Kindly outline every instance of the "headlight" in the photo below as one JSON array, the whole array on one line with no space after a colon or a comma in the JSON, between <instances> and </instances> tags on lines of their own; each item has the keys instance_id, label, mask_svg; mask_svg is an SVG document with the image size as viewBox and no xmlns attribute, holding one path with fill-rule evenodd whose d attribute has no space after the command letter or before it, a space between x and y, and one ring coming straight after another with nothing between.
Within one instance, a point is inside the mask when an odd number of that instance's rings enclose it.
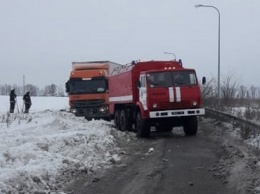
<instances>
[{"instance_id":1,"label":"headlight","mask_svg":"<svg viewBox=\"0 0 260 194\"><path fill-rule=\"evenodd\" d=\"M155 102L153 105L153 108L157 108L157 104Z\"/></svg>"},{"instance_id":2,"label":"headlight","mask_svg":"<svg viewBox=\"0 0 260 194\"><path fill-rule=\"evenodd\" d=\"M193 106L196 106L197 105L197 101L193 101Z\"/></svg>"},{"instance_id":3,"label":"headlight","mask_svg":"<svg viewBox=\"0 0 260 194\"><path fill-rule=\"evenodd\" d=\"M103 106L101 107L100 108L100 112L108 112L108 106Z\"/></svg>"},{"instance_id":4,"label":"headlight","mask_svg":"<svg viewBox=\"0 0 260 194\"><path fill-rule=\"evenodd\" d=\"M76 109L70 109L70 113L71 112L75 114L76 113Z\"/></svg>"}]
</instances>

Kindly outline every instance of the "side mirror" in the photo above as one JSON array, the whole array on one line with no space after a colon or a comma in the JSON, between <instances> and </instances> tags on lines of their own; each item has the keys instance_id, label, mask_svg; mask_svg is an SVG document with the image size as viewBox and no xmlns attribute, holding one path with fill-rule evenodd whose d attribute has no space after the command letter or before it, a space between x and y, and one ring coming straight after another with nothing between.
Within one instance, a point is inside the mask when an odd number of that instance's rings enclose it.
<instances>
[{"instance_id":1,"label":"side mirror","mask_svg":"<svg viewBox=\"0 0 260 194\"><path fill-rule=\"evenodd\" d=\"M203 86L206 82L206 77L203 77L202 80L202 84Z\"/></svg>"},{"instance_id":2,"label":"side mirror","mask_svg":"<svg viewBox=\"0 0 260 194\"><path fill-rule=\"evenodd\" d=\"M68 94L70 92L70 88L69 85L70 81L67 81L65 85L66 91Z\"/></svg>"}]
</instances>

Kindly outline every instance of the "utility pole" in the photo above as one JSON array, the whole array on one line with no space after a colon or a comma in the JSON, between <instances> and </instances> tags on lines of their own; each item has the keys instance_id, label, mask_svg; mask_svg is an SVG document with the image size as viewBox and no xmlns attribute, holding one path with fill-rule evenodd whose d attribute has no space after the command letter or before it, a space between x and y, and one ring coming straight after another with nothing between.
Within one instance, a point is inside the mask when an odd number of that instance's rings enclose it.
<instances>
[{"instance_id":1,"label":"utility pole","mask_svg":"<svg viewBox=\"0 0 260 194\"><path fill-rule=\"evenodd\" d=\"M23 96L25 93L25 75L23 75Z\"/></svg>"}]
</instances>

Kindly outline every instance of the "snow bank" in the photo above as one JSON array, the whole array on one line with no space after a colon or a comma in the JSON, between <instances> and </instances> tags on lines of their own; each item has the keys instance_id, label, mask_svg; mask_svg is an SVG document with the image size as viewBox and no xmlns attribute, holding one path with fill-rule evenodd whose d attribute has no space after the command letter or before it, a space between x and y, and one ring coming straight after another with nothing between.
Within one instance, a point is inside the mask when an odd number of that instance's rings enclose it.
<instances>
[{"instance_id":1,"label":"snow bank","mask_svg":"<svg viewBox=\"0 0 260 194\"><path fill-rule=\"evenodd\" d=\"M55 98L43 97L33 99L34 109L28 114L15 113L10 115L6 113L1 112L0 129L0 193L20 193L48 192L59 191L64 186L64 182L68 182L77 177L77 173L91 173L100 168L108 167L112 164L120 160L122 151L117 144L117 137L125 142L134 137L134 135L128 135L115 130L112 126L111 122L93 120L88 122L83 118L76 117L72 114L65 111L58 111L58 110L67 108L67 98ZM1 97L1 99L8 101L8 97ZM6 107L1 100L1 108ZM4 111L8 111L8 107Z\"/></svg>"}]
</instances>

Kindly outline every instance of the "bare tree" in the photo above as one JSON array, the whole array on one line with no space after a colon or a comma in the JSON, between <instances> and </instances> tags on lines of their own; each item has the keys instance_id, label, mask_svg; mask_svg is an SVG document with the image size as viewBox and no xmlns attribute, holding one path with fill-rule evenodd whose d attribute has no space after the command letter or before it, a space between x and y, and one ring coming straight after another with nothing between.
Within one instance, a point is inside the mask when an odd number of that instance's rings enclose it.
<instances>
[{"instance_id":1,"label":"bare tree","mask_svg":"<svg viewBox=\"0 0 260 194\"><path fill-rule=\"evenodd\" d=\"M57 94L57 86L55 84L51 84L50 87L50 92L51 96L56 96Z\"/></svg>"},{"instance_id":2,"label":"bare tree","mask_svg":"<svg viewBox=\"0 0 260 194\"><path fill-rule=\"evenodd\" d=\"M201 88L202 98L205 99L214 97L214 89L216 86L216 80L213 78L211 78L206 84L201 86Z\"/></svg>"},{"instance_id":3,"label":"bare tree","mask_svg":"<svg viewBox=\"0 0 260 194\"><path fill-rule=\"evenodd\" d=\"M28 91L30 91L31 96L38 96L39 94L39 88L38 87L31 84L27 84L25 87L25 92Z\"/></svg>"},{"instance_id":4,"label":"bare tree","mask_svg":"<svg viewBox=\"0 0 260 194\"><path fill-rule=\"evenodd\" d=\"M47 85L44 90L44 96L57 96L57 86L54 84L50 84L52 85Z\"/></svg>"},{"instance_id":5,"label":"bare tree","mask_svg":"<svg viewBox=\"0 0 260 194\"><path fill-rule=\"evenodd\" d=\"M5 84L3 85L1 85L0 88L0 95L9 95L11 90L11 89L15 89L15 93L18 95L22 95L21 90L22 88L21 87L14 84L15 85Z\"/></svg>"},{"instance_id":6,"label":"bare tree","mask_svg":"<svg viewBox=\"0 0 260 194\"><path fill-rule=\"evenodd\" d=\"M12 86L7 84L4 84L1 88L1 94L4 95L9 95L10 92L12 88Z\"/></svg>"},{"instance_id":7,"label":"bare tree","mask_svg":"<svg viewBox=\"0 0 260 194\"><path fill-rule=\"evenodd\" d=\"M235 75L236 74L232 73L227 74L229 75L223 76L223 81L221 89L222 93L223 103L224 101L225 105L231 105L233 99L235 99L237 91L238 91L238 82L239 81L235 80Z\"/></svg>"},{"instance_id":8,"label":"bare tree","mask_svg":"<svg viewBox=\"0 0 260 194\"><path fill-rule=\"evenodd\" d=\"M259 99L260 99L260 87L258 85L257 90L257 94L256 98Z\"/></svg>"},{"instance_id":9,"label":"bare tree","mask_svg":"<svg viewBox=\"0 0 260 194\"><path fill-rule=\"evenodd\" d=\"M246 86L242 85L240 85L238 92L237 98L241 99L245 99L246 98L247 88Z\"/></svg>"},{"instance_id":10,"label":"bare tree","mask_svg":"<svg viewBox=\"0 0 260 194\"><path fill-rule=\"evenodd\" d=\"M253 85L251 85L249 90L249 94L252 99L256 99L257 93L257 88Z\"/></svg>"},{"instance_id":11,"label":"bare tree","mask_svg":"<svg viewBox=\"0 0 260 194\"><path fill-rule=\"evenodd\" d=\"M64 97L65 96L63 87L62 86L58 86L60 87L57 87L57 96Z\"/></svg>"}]
</instances>

